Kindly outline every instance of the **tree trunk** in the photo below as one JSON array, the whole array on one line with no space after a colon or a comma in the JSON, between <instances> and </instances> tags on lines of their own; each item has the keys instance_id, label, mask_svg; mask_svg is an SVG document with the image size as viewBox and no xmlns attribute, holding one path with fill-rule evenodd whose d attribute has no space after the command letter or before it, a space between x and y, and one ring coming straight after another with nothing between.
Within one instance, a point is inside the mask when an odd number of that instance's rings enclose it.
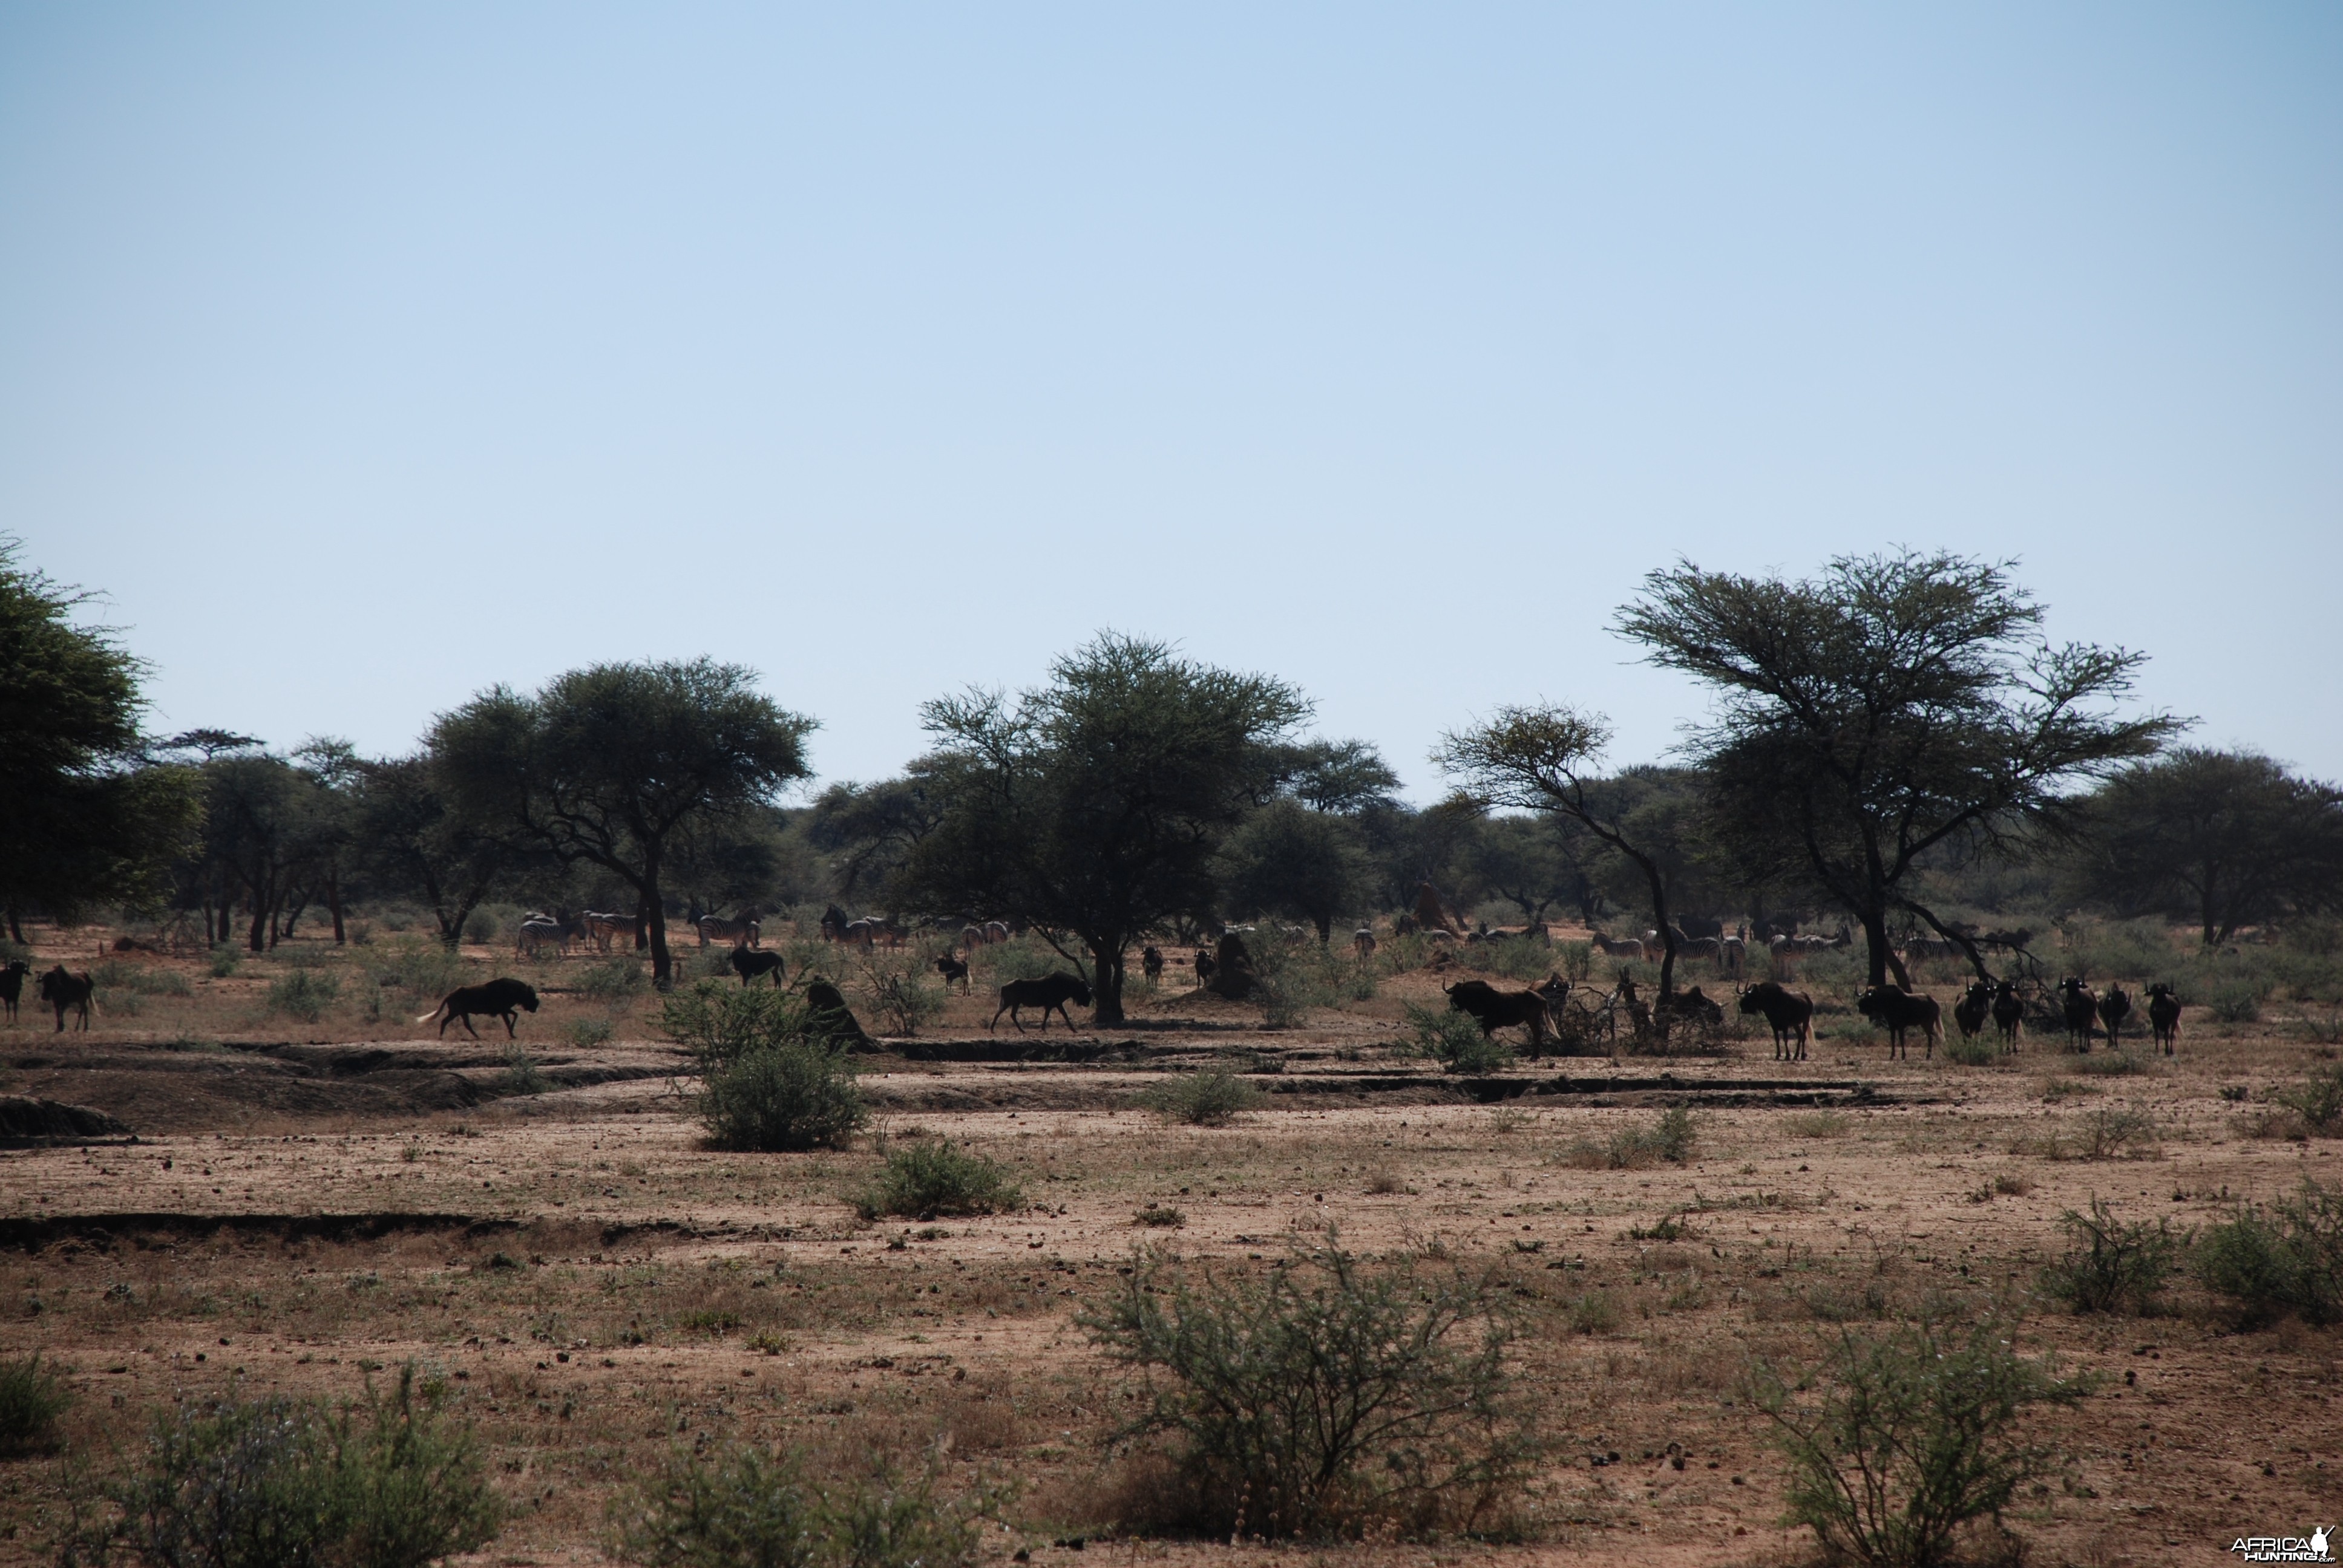
<instances>
[{"instance_id":1,"label":"tree trunk","mask_svg":"<svg viewBox=\"0 0 2343 1568\"><path fill-rule=\"evenodd\" d=\"M1331 946L1332 915L1326 915L1316 920L1315 923L1321 940L1322 948Z\"/></svg>"},{"instance_id":2,"label":"tree trunk","mask_svg":"<svg viewBox=\"0 0 2343 1568\"><path fill-rule=\"evenodd\" d=\"M2210 950L2217 945L2217 930L2216 895L2213 877L2208 871L2202 880L2203 890L2200 899L2201 935L2203 948Z\"/></svg>"},{"instance_id":3,"label":"tree trunk","mask_svg":"<svg viewBox=\"0 0 2343 1568\"><path fill-rule=\"evenodd\" d=\"M649 943L652 958L654 988L662 991L671 989L673 979L672 961L668 943L664 902L658 885L661 859L659 845L646 844L644 859L644 879L639 890L649 917Z\"/></svg>"},{"instance_id":4,"label":"tree trunk","mask_svg":"<svg viewBox=\"0 0 2343 1568\"><path fill-rule=\"evenodd\" d=\"M1094 1024L1101 1026L1124 1023L1123 996L1124 976L1123 944L1119 940L1091 945L1094 1000Z\"/></svg>"},{"instance_id":5,"label":"tree trunk","mask_svg":"<svg viewBox=\"0 0 2343 1568\"><path fill-rule=\"evenodd\" d=\"M639 898L635 931L634 948L639 952L649 947L649 908L648 902Z\"/></svg>"},{"instance_id":6,"label":"tree trunk","mask_svg":"<svg viewBox=\"0 0 2343 1568\"><path fill-rule=\"evenodd\" d=\"M1888 984L1888 967L1893 955L1885 927L1885 910L1865 909L1860 916L1865 933L1867 951L1867 984L1875 988Z\"/></svg>"},{"instance_id":7,"label":"tree trunk","mask_svg":"<svg viewBox=\"0 0 2343 1568\"><path fill-rule=\"evenodd\" d=\"M25 944L18 911L15 906L11 905L6 910L6 920L10 940L20 946Z\"/></svg>"},{"instance_id":8,"label":"tree trunk","mask_svg":"<svg viewBox=\"0 0 2343 1568\"><path fill-rule=\"evenodd\" d=\"M331 915L334 942L338 947L346 944L346 936L344 909L339 890L337 877L328 877L325 885L329 911Z\"/></svg>"}]
</instances>

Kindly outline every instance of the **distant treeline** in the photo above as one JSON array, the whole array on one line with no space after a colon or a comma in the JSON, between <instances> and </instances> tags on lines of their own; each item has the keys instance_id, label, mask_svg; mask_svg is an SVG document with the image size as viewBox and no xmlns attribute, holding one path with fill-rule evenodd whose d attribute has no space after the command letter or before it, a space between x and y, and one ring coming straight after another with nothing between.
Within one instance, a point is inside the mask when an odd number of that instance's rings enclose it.
<instances>
[{"instance_id":1,"label":"distant treeline","mask_svg":"<svg viewBox=\"0 0 2343 1568\"><path fill-rule=\"evenodd\" d=\"M1837 560L1811 581L1743 578L1683 566L1652 574L1614 628L1653 662L1694 675L1716 699L1678 766L1603 769L1605 722L1564 705L1503 709L1447 735L1437 755L1454 793L1425 808L1397 799L1397 778L1373 743L1311 736L1309 701L1286 682L1187 661L1161 644L1109 634L1060 658L1031 690L942 695L922 709L932 747L893 779L831 785L807 807L779 803L810 772L805 744L817 721L779 707L747 669L709 661L593 665L525 694L498 686L437 720L409 756L371 759L327 738L281 749L220 729L154 737L141 730L140 662L113 637L71 624L79 598L20 562L20 547L0 539L0 681L7 704L0 778L0 906L16 941L25 919L120 911L262 950L311 920L342 940L354 908L396 904L422 911L451 945L490 903L625 915L667 984L671 920L830 905L908 918L1037 925L1089 960L1103 1022L1120 1017L1125 950L1262 916L1333 930L1390 910L1532 927L1554 919L1664 938L1663 990L1684 924L1845 928L1865 945L1874 983L1904 974L1896 949L1916 933L1986 964L1980 930L2008 912L2078 910L2187 921L2212 946L2248 930L2333 916L2343 899L2343 795L2259 755L2177 746L2187 722L2126 702L2139 654L2044 641L2040 608L2000 565L1908 551Z\"/></svg>"}]
</instances>

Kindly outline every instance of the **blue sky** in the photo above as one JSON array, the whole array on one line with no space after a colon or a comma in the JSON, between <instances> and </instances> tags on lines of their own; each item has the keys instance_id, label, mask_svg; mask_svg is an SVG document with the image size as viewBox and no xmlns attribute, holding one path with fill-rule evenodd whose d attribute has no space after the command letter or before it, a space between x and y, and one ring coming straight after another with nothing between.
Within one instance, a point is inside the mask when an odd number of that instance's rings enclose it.
<instances>
[{"instance_id":1,"label":"blue sky","mask_svg":"<svg viewBox=\"0 0 2343 1568\"><path fill-rule=\"evenodd\" d=\"M1607 711L1622 763L1664 755L1702 700L1604 629L1645 571L1674 562L1803 575L1835 554L1904 544L2020 558L2057 635L2144 648L2143 702L2201 717L2199 734L2343 777L2337 594L2343 548L2343 13L2332 5L1879 6L47 6L0 9L0 524L52 575L106 592L106 614L151 662L157 729L220 725L286 744L322 732L394 752L475 690L604 658L710 655L755 666L780 700L821 720L813 759L825 779L878 777L919 750L918 703L967 684L1021 686L1102 627L1172 638L1197 658L1282 674L1315 698L1326 733L1374 739L1426 799L1437 735L1503 702L1554 698Z\"/></svg>"}]
</instances>

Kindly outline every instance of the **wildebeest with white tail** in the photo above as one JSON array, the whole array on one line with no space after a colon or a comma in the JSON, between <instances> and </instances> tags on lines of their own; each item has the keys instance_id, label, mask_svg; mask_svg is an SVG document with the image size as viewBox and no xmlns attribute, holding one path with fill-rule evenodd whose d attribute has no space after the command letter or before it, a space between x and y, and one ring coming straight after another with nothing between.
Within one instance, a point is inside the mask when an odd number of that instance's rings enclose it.
<instances>
[{"instance_id":1,"label":"wildebeest with white tail","mask_svg":"<svg viewBox=\"0 0 2343 1568\"><path fill-rule=\"evenodd\" d=\"M479 1038L470 1020L474 1015L500 1016L508 1029L508 1039L516 1037L517 1014L520 1011L536 1012L539 1005L538 994L532 986L515 979L500 977L479 985L461 988L448 993L437 1009L415 1020L419 1024L439 1020L438 1034L443 1038L448 1023L460 1019L474 1039Z\"/></svg>"}]
</instances>

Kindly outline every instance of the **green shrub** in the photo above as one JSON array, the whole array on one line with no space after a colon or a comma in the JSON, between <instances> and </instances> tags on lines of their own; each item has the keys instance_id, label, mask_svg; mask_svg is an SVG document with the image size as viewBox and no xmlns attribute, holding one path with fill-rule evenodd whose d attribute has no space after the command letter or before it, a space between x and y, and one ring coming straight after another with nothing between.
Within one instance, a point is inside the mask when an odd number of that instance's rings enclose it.
<instances>
[{"instance_id":1,"label":"green shrub","mask_svg":"<svg viewBox=\"0 0 2343 1568\"><path fill-rule=\"evenodd\" d=\"M517 1044L508 1044L504 1054L506 1068L502 1087L507 1094L531 1096L546 1092L554 1086L538 1068L533 1057Z\"/></svg>"},{"instance_id":2,"label":"green shrub","mask_svg":"<svg viewBox=\"0 0 2343 1568\"><path fill-rule=\"evenodd\" d=\"M180 1412L156 1425L139 1473L107 1492L116 1517L67 1545L64 1562L103 1562L116 1546L150 1563L175 1568L283 1568L287 1565L329 1564L349 1568L417 1568L484 1545L499 1532L502 1506L484 1473L469 1432L439 1414L437 1385L417 1389L412 1366L402 1370L394 1392L330 1413L316 1403L278 1396Z\"/></svg>"},{"instance_id":3,"label":"green shrub","mask_svg":"<svg viewBox=\"0 0 2343 1568\"><path fill-rule=\"evenodd\" d=\"M1566 1153L1567 1162L1584 1169L1638 1169L1656 1162L1683 1163L1690 1159L1697 1141L1697 1130L1688 1107L1678 1106L1668 1109L1650 1127L1625 1129L1614 1135L1606 1146L1584 1138L1576 1141Z\"/></svg>"},{"instance_id":4,"label":"green shrub","mask_svg":"<svg viewBox=\"0 0 2343 1568\"><path fill-rule=\"evenodd\" d=\"M706 1070L696 1108L715 1148L737 1151L798 1151L820 1147L844 1147L868 1117L850 1061L820 1044L789 1043L764 1047L728 1059L715 1059Z\"/></svg>"},{"instance_id":5,"label":"green shrub","mask_svg":"<svg viewBox=\"0 0 2343 1568\"><path fill-rule=\"evenodd\" d=\"M2111 1050L2085 1056L2076 1057L2063 1065L2066 1070L2084 1077L2141 1075L2152 1070L2149 1061L2145 1058L2123 1050Z\"/></svg>"},{"instance_id":6,"label":"green shrub","mask_svg":"<svg viewBox=\"0 0 2343 1568\"><path fill-rule=\"evenodd\" d=\"M817 1481L793 1452L769 1454L747 1446L730 1446L706 1459L681 1452L669 1458L658 1480L612 1500L608 1549L615 1560L650 1568L964 1568L977 1560L980 1521L995 1512L999 1495L981 1489L954 1501L940 1497L932 1471L910 1481L889 1473Z\"/></svg>"},{"instance_id":7,"label":"green shrub","mask_svg":"<svg viewBox=\"0 0 2343 1568\"><path fill-rule=\"evenodd\" d=\"M661 1010L661 1027L708 1067L719 1066L762 1050L814 1043L818 1035L809 1009L799 995L770 987L742 988L703 980L666 998Z\"/></svg>"},{"instance_id":8,"label":"green shrub","mask_svg":"<svg viewBox=\"0 0 2343 1568\"><path fill-rule=\"evenodd\" d=\"M616 1034L615 1021L608 1016L582 1016L567 1021L561 1028L562 1036L568 1043L578 1049L589 1049L608 1043Z\"/></svg>"},{"instance_id":9,"label":"green shrub","mask_svg":"<svg viewBox=\"0 0 2343 1568\"><path fill-rule=\"evenodd\" d=\"M58 1372L43 1366L38 1352L27 1358L0 1361L0 1458L47 1450L56 1443L58 1420L74 1399Z\"/></svg>"},{"instance_id":10,"label":"green shrub","mask_svg":"<svg viewBox=\"0 0 2343 1568\"><path fill-rule=\"evenodd\" d=\"M1239 1113L1257 1107L1262 1097L1259 1090L1234 1073L1215 1067L1178 1075L1139 1093L1135 1101L1172 1122L1202 1126L1225 1126Z\"/></svg>"},{"instance_id":11,"label":"green shrub","mask_svg":"<svg viewBox=\"0 0 2343 1568\"><path fill-rule=\"evenodd\" d=\"M2061 1378L2053 1363L2019 1356L2009 1322L1989 1316L1966 1331L1930 1318L1881 1332L1841 1329L1818 1372L1785 1374L1763 1362L1753 1365L1749 1381L1752 1403L1773 1422L1775 1444L1790 1462L1786 1521L1813 1529L1827 1556L1886 1568L1915 1568L1948 1562L1965 1533L1998 1516L2023 1485L2062 1470L2066 1458L2054 1445L2029 1440L2023 1428L2029 1406L2077 1403L2092 1387L2087 1377Z\"/></svg>"},{"instance_id":12,"label":"green shrub","mask_svg":"<svg viewBox=\"0 0 2343 1568\"><path fill-rule=\"evenodd\" d=\"M1513 1064L1516 1056L1510 1046L1484 1033L1477 1021L1470 1014L1450 1008L1429 1009L1405 1003L1403 1015L1413 1032L1415 1053L1439 1060L1447 1071L1473 1074L1499 1070Z\"/></svg>"},{"instance_id":13,"label":"green shrub","mask_svg":"<svg viewBox=\"0 0 2343 1568\"><path fill-rule=\"evenodd\" d=\"M1593 963L1593 947L1591 941L1571 940L1555 944L1561 971L1564 978L1575 983L1584 983L1590 978Z\"/></svg>"},{"instance_id":14,"label":"green shrub","mask_svg":"<svg viewBox=\"0 0 2343 1568\"><path fill-rule=\"evenodd\" d=\"M2089 1111L2077 1122L2073 1152L2077 1159L2098 1161L2147 1153L2151 1149L2159 1128L2151 1114L2132 1104L2121 1107L2099 1106Z\"/></svg>"},{"instance_id":15,"label":"green shrub","mask_svg":"<svg viewBox=\"0 0 2343 1568\"><path fill-rule=\"evenodd\" d=\"M2153 1312L2164 1283L2187 1247L2187 1238L2174 1231L2168 1220L2126 1224L2117 1220L2107 1205L2094 1197L2087 1215L2066 1211L2059 1219L2071 1242L2065 1255L2044 1270L2040 1282L2046 1293L2068 1304L2076 1312Z\"/></svg>"},{"instance_id":16,"label":"green shrub","mask_svg":"<svg viewBox=\"0 0 2343 1568\"><path fill-rule=\"evenodd\" d=\"M2268 988L2258 980L2239 976L2219 980L2206 991L2207 1003L2215 1019L2227 1023L2246 1023L2258 1020Z\"/></svg>"},{"instance_id":17,"label":"green shrub","mask_svg":"<svg viewBox=\"0 0 2343 1568\"><path fill-rule=\"evenodd\" d=\"M463 983L467 967L460 954L441 941L420 937L405 937L368 957L381 979L420 1000L437 1000Z\"/></svg>"},{"instance_id":18,"label":"green shrub","mask_svg":"<svg viewBox=\"0 0 2343 1568\"><path fill-rule=\"evenodd\" d=\"M266 1000L269 1011L287 1014L305 1022L317 1023L339 999L339 978L316 970L299 969L272 982Z\"/></svg>"},{"instance_id":19,"label":"green shrub","mask_svg":"<svg viewBox=\"0 0 2343 1568\"><path fill-rule=\"evenodd\" d=\"M868 1002L881 1034L910 1036L942 1015L947 1000L940 983L935 983L931 958L923 957L918 949L876 949L852 957L857 991Z\"/></svg>"},{"instance_id":20,"label":"green shrub","mask_svg":"<svg viewBox=\"0 0 2343 1568\"><path fill-rule=\"evenodd\" d=\"M1381 1527L1413 1533L1484 1527L1499 1517L1538 1454L1534 1404L1513 1398L1505 1353L1517 1334L1507 1290L1494 1280L1431 1272L1421 1256L1403 1257L1373 1276L1331 1240L1325 1248L1291 1252L1261 1277L1190 1279L1160 1253L1141 1251L1109 1303L1078 1320L1111 1358L1146 1372L1150 1404L1127 1434L1166 1433L1176 1442L1174 1480L1151 1496L1152 1517L1121 1520L1125 1528L1272 1537L1349 1535Z\"/></svg>"},{"instance_id":21,"label":"green shrub","mask_svg":"<svg viewBox=\"0 0 2343 1568\"><path fill-rule=\"evenodd\" d=\"M2313 1070L2307 1081L2298 1088L2272 1091L2268 1098L2298 1116L2307 1131L2318 1136L2343 1136L2343 1060Z\"/></svg>"},{"instance_id":22,"label":"green shrub","mask_svg":"<svg viewBox=\"0 0 2343 1568\"><path fill-rule=\"evenodd\" d=\"M579 974L576 983L580 993L591 1000L606 1005L621 1003L648 992L650 978L640 960L628 956L614 956L587 966Z\"/></svg>"},{"instance_id":23,"label":"green shrub","mask_svg":"<svg viewBox=\"0 0 2343 1568\"><path fill-rule=\"evenodd\" d=\"M2343 1320L2343 1193L2307 1180L2299 1195L2262 1209L2241 1207L2229 1219L2209 1226L2197 1244L2192 1261L2193 1273L2207 1288L2234 1302L2236 1314L2244 1326L2256 1326L2291 1314L2317 1326Z\"/></svg>"},{"instance_id":24,"label":"green shrub","mask_svg":"<svg viewBox=\"0 0 2343 1568\"><path fill-rule=\"evenodd\" d=\"M234 976L241 965L244 956L243 950L235 945L225 943L213 947L208 960L208 971L214 979L225 979Z\"/></svg>"},{"instance_id":25,"label":"green shrub","mask_svg":"<svg viewBox=\"0 0 2343 1568\"><path fill-rule=\"evenodd\" d=\"M1265 1028L1286 1029L1302 1022L1309 1010L1332 1005L1348 988L1342 962L1312 936L1293 940L1272 930L1265 929L1248 942L1256 977L1254 999L1263 1006Z\"/></svg>"},{"instance_id":26,"label":"green shrub","mask_svg":"<svg viewBox=\"0 0 2343 1568\"><path fill-rule=\"evenodd\" d=\"M940 1139L920 1139L893 1150L874 1182L854 1200L857 1210L865 1219L891 1215L928 1217L1004 1211L1022 1206L1023 1195L1004 1166Z\"/></svg>"},{"instance_id":27,"label":"green shrub","mask_svg":"<svg viewBox=\"0 0 2343 1568\"><path fill-rule=\"evenodd\" d=\"M1962 1037L1956 1030L1946 1034L1943 1042L1944 1053L1951 1063L1966 1067L1985 1067L1996 1064L2003 1055L1996 1040L1985 1032L1974 1037Z\"/></svg>"},{"instance_id":28,"label":"green shrub","mask_svg":"<svg viewBox=\"0 0 2343 1568\"><path fill-rule=\"evenodd\" d=\"M1581 1294L1572 1302L1569 1310L1569 1322L1574 1332L1589 1336L1606 1336L1616 1332L1623 1320L1623 1315L1616 1301L1609 1292L1597 1291Z\"/></svg>"},{"instance_id":29,"label":"green shrub","mask_svg":"<svg viewBox=\"0 0 2343 1568\"><path fill-rule=\"evenodd\" d=\"M464 926L464 939L477 945L484 945L496 940L498 930L498 922L493 914L484 910L474 910Z\"/></svg>"}]
</instances>

